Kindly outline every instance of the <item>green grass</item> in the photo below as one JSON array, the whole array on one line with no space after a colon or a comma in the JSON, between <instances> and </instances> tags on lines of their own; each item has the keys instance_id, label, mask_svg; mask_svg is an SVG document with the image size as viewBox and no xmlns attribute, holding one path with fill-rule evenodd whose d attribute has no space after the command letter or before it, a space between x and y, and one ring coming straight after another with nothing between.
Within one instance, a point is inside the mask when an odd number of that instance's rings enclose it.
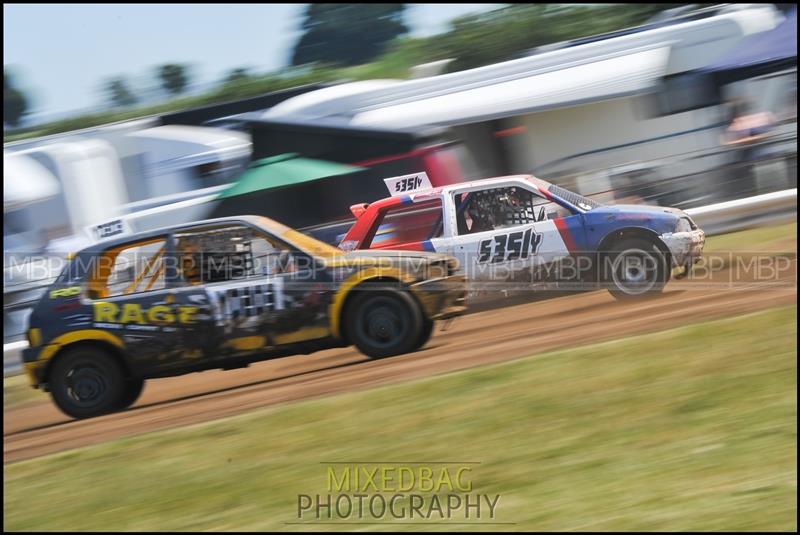
<instances>
[{"instance_id":1,"label":"green grass","mask_svg":"<svg viewBox=\"0 0 800 535\"><path fill-rule=\"evenodd\" d=\"M4 378L3 381L3 404L5 409L31 402L48 399L48 395L39 390L34 389L30 387L26 376L23 374Z\"/></svg>"},{"instance_id":2,"label":"green grass","mask_svg":"<svg viewBox=\"0 0 800 535\"><path fill-rule=\"evenodd\" d=\"M797 222L787 224L761 227L738 232L708 237L703 251L710 252L727 252L732 251L755 252L767 251L776 252L797 252Z\"/></svg>"},{"instance_id":3,"label":"green grass","mask_svg":"<svg viewBox=\"0 0 800 535\"><path fill-rule=\"evenodd\" d=\"M207 424L155 433L5 466L4 527L9 530L294 530L297 494L327 494L324 461L473 461L473 493L501 494L495 521L515 523L483 529L584 530L795 530L797 526L797 391L796 310L793 306L514 361L387 387L271 408ZM320 526L313 529L355 529L359 526ZM416 529L436 530L436 525L414 525ZM369 529L398 528L397 524Z\"/></svg>"}]
</instances>

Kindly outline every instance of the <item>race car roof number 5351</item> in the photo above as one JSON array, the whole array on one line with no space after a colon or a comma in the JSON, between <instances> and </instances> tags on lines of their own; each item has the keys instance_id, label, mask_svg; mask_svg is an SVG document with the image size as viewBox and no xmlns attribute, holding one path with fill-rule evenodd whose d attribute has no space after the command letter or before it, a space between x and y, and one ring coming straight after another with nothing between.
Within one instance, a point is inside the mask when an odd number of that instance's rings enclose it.
<instances>
[{"instance_id":1,"label":"race car roof number 5351","mask_svg":"<svg viewBox=\"0 0 800 535\"><path fill-rule=\"evenodd\" d=\"M400 196L415 192L433 188L428 175L424 172L410 174L383 179L389 191L391 196Z\"/></svg>"}]
</instances>

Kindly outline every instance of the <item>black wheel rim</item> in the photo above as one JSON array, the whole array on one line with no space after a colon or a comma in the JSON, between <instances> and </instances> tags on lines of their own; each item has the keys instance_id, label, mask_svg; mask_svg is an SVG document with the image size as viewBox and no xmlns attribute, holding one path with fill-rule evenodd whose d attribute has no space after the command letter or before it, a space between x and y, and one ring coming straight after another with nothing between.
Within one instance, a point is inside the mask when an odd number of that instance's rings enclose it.
<instances>
[{"instance_id":1,"label":"black wheel rim","mask_svg":"<svg viewBox=\"0 0 800 535\"><path fill-rule=\"evenodd\" d=\"M362 314L357 326L361 337L367 340L373 345L380 348L390 347L406 336L408 328L408 315L405 307L394 299L383 297L377 297L369 301L362 310Z\"/></svg>"},{"instance_id":2,"label":"black wheel rim","mask_svg":"<svg viewBox=\"0 0 800 535\"><path fill-rule=\"evenodd\" d=\"M109 387L107 378L103 371L98 367L92 364L81 363L73 366L68 372L65 379L67 395L69 396L73 403L81 407L90 407L99 403L105 396Z\"/></svg>"}]
</instances>

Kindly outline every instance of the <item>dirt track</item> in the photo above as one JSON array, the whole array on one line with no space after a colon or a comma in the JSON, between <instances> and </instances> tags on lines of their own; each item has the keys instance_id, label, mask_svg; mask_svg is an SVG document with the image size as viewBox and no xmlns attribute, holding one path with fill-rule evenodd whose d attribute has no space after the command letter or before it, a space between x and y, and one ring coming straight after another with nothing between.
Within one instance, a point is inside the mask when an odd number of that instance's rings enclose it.
<instances>
[{"instance_id":1,"label":"dirt track","mask_svg":"<svg viewBox=\"0 0 800 535\"><path fill-rule=\"evenodd\" d=\"M149 382L139 402L126 412L83 421L71 421L45 400L4 410L4 462L11 462L145 432L210 420L269 405L394 382L532 355L556 348L575 346L636 333L650 332L703 320L745 313L766 308L796 303L796 261L792 261L792 269L786 271L779 281L701 289L692 283L671 282L661 297L634 303L618 303L605 291L571 295L476 313L457 319L446 332L437 331L427 347L416 353L379 361L369 361L352 349L340 349L264 362L234 371L211 371Z\"/></svg>"}]
</instances>

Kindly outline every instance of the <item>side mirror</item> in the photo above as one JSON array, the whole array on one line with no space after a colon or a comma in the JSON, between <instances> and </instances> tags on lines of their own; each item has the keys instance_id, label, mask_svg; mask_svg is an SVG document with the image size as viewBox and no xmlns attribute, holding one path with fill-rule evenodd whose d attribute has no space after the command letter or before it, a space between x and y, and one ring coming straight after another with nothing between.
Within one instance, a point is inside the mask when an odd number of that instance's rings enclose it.
<instances>
[{"instance_id":1,"label":"side mirror","mask_svg":"<svg viewBox=\"0 0 800 535\"><path fill-rule=\"evenodd\" d=\"M539 212L538 216L536 220L537 222L544 221L545 219L545 208L546 207L542 206L539 211Z\"/></svg>"}]
</instances>

